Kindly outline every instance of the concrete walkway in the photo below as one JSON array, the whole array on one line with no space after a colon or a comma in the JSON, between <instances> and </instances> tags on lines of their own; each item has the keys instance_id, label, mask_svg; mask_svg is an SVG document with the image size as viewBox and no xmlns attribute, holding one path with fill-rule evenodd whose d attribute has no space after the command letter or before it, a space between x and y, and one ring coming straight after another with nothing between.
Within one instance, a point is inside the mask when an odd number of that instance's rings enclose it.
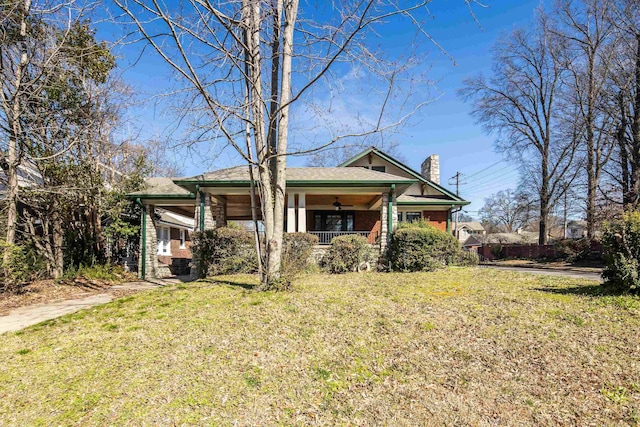
<instances>
[{"instance_id":1,"label":"concrete walkway","mask_svg":"<svg viewBox=\"0 0 640 427\"><path fill-rule=\"evenodd\" d=\"M109 291L122 290L130 290L143 291L181 282L186 281L184 278L179 278L159 279L153 279L153 281L142 281L125 283L120 285L115 285L105 292L78 299L65 300L57 302L41 304L18 308L11 311L8 315L0 316L0 334L4 333L17 331L29 326L48 320L52 319L84 309L107 303L113 300L113 294Z\"/></svg>"}]
</instances>

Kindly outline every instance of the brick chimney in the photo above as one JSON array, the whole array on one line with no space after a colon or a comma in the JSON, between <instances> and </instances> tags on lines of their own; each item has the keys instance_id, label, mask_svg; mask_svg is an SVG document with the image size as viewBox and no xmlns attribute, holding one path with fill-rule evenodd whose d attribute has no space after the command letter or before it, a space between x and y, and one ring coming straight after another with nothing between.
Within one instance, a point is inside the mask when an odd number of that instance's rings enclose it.
<instances>
[{"instance_id":1,"label":"brick chimney","mask_svg":"<svg viewBox=\"0 0 640 427\"><path fill-rule=\"evenodd\" d=\"M425 178L437 184L441 184L440 183L439 156L436 154L432 154L422 163L421 168L421 175Z\"/></svg>"}]
</instances>

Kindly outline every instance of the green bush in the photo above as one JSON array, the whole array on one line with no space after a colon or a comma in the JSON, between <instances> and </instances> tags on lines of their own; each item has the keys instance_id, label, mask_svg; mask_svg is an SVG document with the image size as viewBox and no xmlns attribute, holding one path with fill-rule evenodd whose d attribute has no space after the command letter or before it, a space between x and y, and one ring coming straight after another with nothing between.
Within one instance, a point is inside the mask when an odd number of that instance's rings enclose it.
<instances>
[{"instance_id":1,"label":"green bush","mask_svg":"<svg viewBox=\"0 0 640 427\"><path fill-rule=\"evenodd\" d=\"M318 237L308 233L284 233L281 275L293 277L308 269L312 263L311 259L314 246L318 244Z\"/></svg>"},{"instance_id":2,"label":"green bush","mask_svg":"<svg viewBox=\"0 0 640 427\"><path fill-rule=\"evenodd\" d=\"M605 267L602 274L605 286L619 290L640 293L640 212L636 211L625 212L621 220L604 224L604 229L602 241L605 257Z\"/></svg>"},{"instance_id":3,"label":"green bush","mask_svg":"<svg viewBox=\"0 0 640 427\"><path fill-rule=\"evenodd\" d=\"M331 247L321 260L321 267L330 273L338 274L343 273L359 271L364 267L366 263L371 263L373 256L373 251L368 242L366 237L358 235L345 235L336 237L331 242Z\"/></svg>"},{"instance_id":4,"label":"green bush","mask_svg":"<svg viewBox=\"0 0 640 427\"><path fill-rule=\"evenodd\" d=\"M45 269L43 261L37 254L34 248L28 246L15 244L8 244L4 241L0 241L0 256L3 256L0 260L1 266L2 284L0 287L3 291L13 291L26 282L44 277ZM4 253L8 254L5 260Z\"/></svg>"},{"instance_id":5,"label":"green bush","mask_svg":"<svg viewBox=\"0 0 640 427\"><path fill-rule=\"evenodd\" d=\"M575 240L573 239L565 239L555 242L555 247L558 258L564 259L569 262L584 261L582 260L588 259L591 253L591 242L587 238Z\"/></svg>"},{"instance_id":6,"label":"green bush","mask_svg":"<svg viewBox=\"0 0 640 427\"><path fill-rule=\"evenodd\" d=\"M461 250L456 260L455 261L455 265L462 266L477 266L479 263L479 256L477 252L471 251Z\"/></svg>"},{"instance_id":7,"label":"green bush","mask_svg":"<svg viewBox=\"0 0 640 427\"><path fill-rule=\"evenodd\" d=\"M250 232L235 228L222 227L210 230L194 233L192 249L193 261L201 277L212 275L242 273L251 273L257 270L257 257L254 244L254 237Z\"/></svg>"},{"instance_id":8,"label":"green bush","mask_svg":"<svg viewBox=\"0 0 640 427\"><path fill-rule=\"evenodd\" d=\"M404 272L417 271L431 271L449 264L453 264L462 256L459 242L453 235L439 230L421 221L402 226L394 233L388 254L391 270Z\"/></svg>"}]
</instances>

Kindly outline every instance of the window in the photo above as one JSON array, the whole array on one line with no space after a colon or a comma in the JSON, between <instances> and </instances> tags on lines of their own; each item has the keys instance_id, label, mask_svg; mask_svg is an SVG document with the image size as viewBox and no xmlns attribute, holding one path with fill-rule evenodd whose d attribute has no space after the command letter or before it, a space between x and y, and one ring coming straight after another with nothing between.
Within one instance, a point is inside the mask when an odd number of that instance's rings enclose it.
<instances>
[{"instance_id":1,"label":"window","mask_svg":"<svg viewBox=\"0 0 640 427\"><path fill-rule=\"evenodd\" d=\"M185 249L186 247L186 231L182 229L180 231L180 249Z\"/></svg>"},{"instance_id":2,"label":"window","mask_svg":"<svg viewBox=\"0 0 640 427\"><path fill-rule=\"evenodd\" d=\"M314 231L354 231L354 212L338 211L319 211L314 213Z\"/></svg>"},{"instance_id":3,"label":"window","mask_svg":"<svg viewBox=\"0 0 640 427\"><path fill-rule=\"evenodd\" d=\"M411 223L415 221L420 220L422 216L421 213L422 212L406 212L405 214L407 223L408 222Z\"/></svg>"},{"instance_id":4,"label":"window","mask_svg":"<svg viewBox=\"0 0 640 427\"><path fill-rule=\"evenodd\" d=\"M398 222L402 222L403 220L403 214L402 212L398 212L397 215L397 220Z\"/></svg>"},{"instance_id":5,"label":"window","mask_svg":"<svg viewBox=\"0 0 640 427\"><path fill-rule=\"evenodd\" d=\"M370 168L374 171L381 172L386 172L386 170L385 166L373 166Z\"/></svg>"},{"instance_id":6,"label":"window","mask_svg":"<svg viewBox=\"0 0 640 427\"><path fill-rule=\"evenodd\" d=\"M157 236L158 245L157 255L171 255L170 248L170 227L159 227L157 230Z\"/></svg>"}]
</instances>

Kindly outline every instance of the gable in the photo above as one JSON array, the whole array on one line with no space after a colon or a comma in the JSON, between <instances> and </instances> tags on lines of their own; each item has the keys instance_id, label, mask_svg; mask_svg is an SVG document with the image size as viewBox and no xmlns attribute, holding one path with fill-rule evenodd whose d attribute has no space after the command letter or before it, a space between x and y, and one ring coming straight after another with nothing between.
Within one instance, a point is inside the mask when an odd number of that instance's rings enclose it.
<instances>
[{"instance_id":1,"label":"gable","mask_svg":"<svg viewBox=\"0 0 640 427\"><path fill-rule=\"evenodd\" d=\"M392 157L387 155L374 147L373 146L343 163L338 167L352 167L371 168L385 166L385 172L405 178L418 179L418 183L412 185L405 191L401 194L420 196L431 196L445 200L466 204L468 203L443 187L427 179L417 172Z\"/></svg>"}]
</instances>

